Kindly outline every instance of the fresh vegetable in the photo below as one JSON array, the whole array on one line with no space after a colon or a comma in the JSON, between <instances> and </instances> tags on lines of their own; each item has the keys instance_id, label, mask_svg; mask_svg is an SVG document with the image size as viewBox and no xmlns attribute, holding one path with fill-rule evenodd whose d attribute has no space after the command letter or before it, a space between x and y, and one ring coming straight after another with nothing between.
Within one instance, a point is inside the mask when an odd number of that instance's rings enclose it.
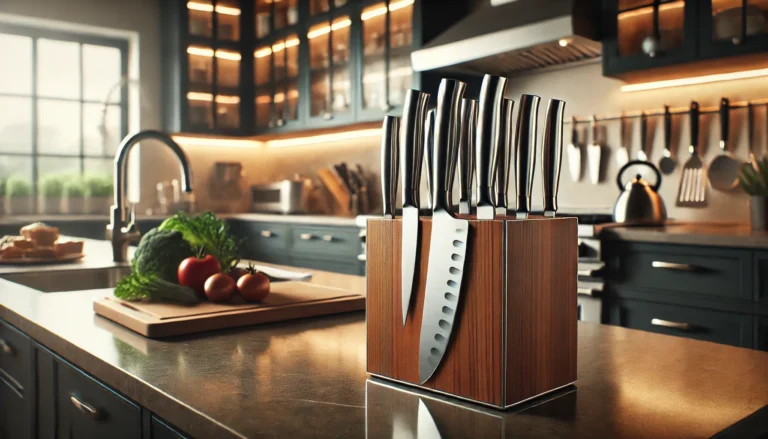
<instances>
[{"instance_id":1,"label":"fresh vegetable","mask_svg":"<svg viewBox=\"0 0 768 439\"><path fill-rule=\"evenodd\" d=\"M119 281L114 292L115 296L121 299L133 301L145 299L152 301L162 301L179 303L185 305L193 305L200 302L194 291L190 287L183 286L161 279L154 275L145 275L135 272L130 275L125 277Z\"/></svg>"},{"instance_id":2,"label":"fresh vegetable","mask_svg":"<svg viewBox=\"0 0 768 439\"><path fill-rule=\"evenodd\" d=\"M184 238L180 232L152 229L143 236L136 251L133 261L134 272L145 276L154 275L160 279L178 284L178 272L179 264L188 257L195 255L193 248Z\"/></svg>"},{"instance_id":3,"label":"fresh vegetable","mask_svg":"<svg viewBox=\"0 0 768 439\"><path fill-rule=\"evenodd\" d=\"M270 291L270 282L268 277L263 273L258 271L252 266L250 266L247 273L241 276L237 282L237 291L247 302L261 302L266 298Z\"/></svg>"},{"instance_id":4,"label":"fresh vegetable","mask_svg":"<svg viewBox=\"0 0 768 439\"><path fill-rule=\"evenodd\" d=\"M196 291L200 297L205 297L204 288L207 280L212 276L221 272L221 267L218 261L213 256L209 255L202 258L194 257L189 257L183 260L178 266L178 280L179 284L190 287Z\"/></svg>"},{"instance_id":5,"label":"fresh vegetable","mask_svg":"<svg viewBox=\"0 0 768 439\"><path fill-rule=\"evenodd\" d=\"M225 221L218 219L211 211L192 217L184 213L179 213L166 220L158 228L165 231L177 231L183 234L185 240L195 248L200 249L204 254L213 256L220 264L222 271L229 272L239 261L239 250L240 244L231 234L228 226Z\"/></svg>"},{"instance_id":6,"label":"fresh vegetable","mask_svg":"<svg viewBox=\"0 0 768 439\"><path fill-rule=\"evenodd\" d=\"M233 267L228 273L230 277L231 277L237 282L244 274L248 273L247 269L246 268L238 267Z\"/></svg>"},{"instance_id":7,"label":"fresh vegetable","mask_svg":"<svg viewBox=\"0 0 768 439\"><path fill-rule=\"evenodd\" d=\"M218 273L208 278L205 283L204 288L205 293L209 300L213 302L225 302L231 300L234 294L236 287L235 281L229 276L222 273Z\"/></svg>"}]
</instances>

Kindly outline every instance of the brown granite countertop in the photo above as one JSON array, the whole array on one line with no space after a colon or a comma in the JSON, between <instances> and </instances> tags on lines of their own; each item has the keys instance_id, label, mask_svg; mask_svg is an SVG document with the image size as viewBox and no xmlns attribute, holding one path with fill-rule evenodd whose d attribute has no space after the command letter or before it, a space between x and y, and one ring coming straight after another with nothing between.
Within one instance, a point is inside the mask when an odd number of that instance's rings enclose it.
<instances>
[{"instance_id":1,"label":"brown granite countertop","mask_svg":"<svg viewBox=\"0 0 768 439\"><path fill-rule=\"evenodd\" d=\"M147 339L92 313L92 300L109 292L104 290L44 294L0 279L0 317L113 388L195 437L237 438L242 437L285 437L372 438L417 437L418 423L428 413L438 429L455 437L603 437L626 438L649 437L710 437L768 405L768 353L590 323L579 323L578 378L576 387L564 390L558 399L535 402L507 413L468 404L461 404L370 379L366 376L365 315L361 312L158 340ZM316 271L312 282L364 290L364 278ZM765 428L768 409L753 417Z\"/></svg>"},{"instance_id":2,"label":"brown granite countertop","mask_svg":"<svg viewBox=\"0 0 768 439\"><path fill-rule=\"evenodd\" d=\"M676 223L672 222L662 227L631 227L615 225L596 226L597 236L601 239L685 245L714 246L737 248L768 249L768 232L753 232L745 225L706 223Z\"/></svg>"}]
</instances>

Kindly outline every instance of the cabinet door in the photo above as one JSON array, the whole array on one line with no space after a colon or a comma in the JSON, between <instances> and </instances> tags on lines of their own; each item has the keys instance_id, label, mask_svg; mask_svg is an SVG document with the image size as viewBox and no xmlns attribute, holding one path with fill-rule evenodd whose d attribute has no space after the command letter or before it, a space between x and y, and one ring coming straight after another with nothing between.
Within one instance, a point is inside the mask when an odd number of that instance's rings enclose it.
<instances>
[{"instance_id":1,"label":"cabinet door","mask_svg":"<svg viewBox=\"0 0 768 439\"><path fill-rule=\"evenodd\" d=\"M27 336L4 322L0 321L0 438L32 438L32 407L35 392L33 388L32 377L33 370L31 341Z\"/></svg>"},{"instance_id":2,"label":"cabinet door","mask_svg":"<svg viewBox=\"0 0 768 439\"><path fill-rule=\"evenodd\" d=\"M654 35L654 0L604 0L605 39L603 43L603 57L604 75L609 76L620 75L628 72L637 71L689 62L697 57L697 18L699 1L673 0L662 0L658 10L658 34Z\"/></svg>"},{"instance_id":3,"label":"cabinet door","mask_svg":"<svg viewBox=\"0 0 768 439\"><path fill-rule=\"evenodd\" d=\"M349 16L343 15L311 25L307 34L309 58L309 80L310 84L309 109L310 122L315 126L328 126L352 120L354 116L352 103L353 99L354 68L350 61L351 29L351 21Z\"/></svg>"},{"instance_id":4,"label":"cabinet door","mask_svg":"<svg viewBox=\"0 0 768 439\"><path fill-rule=\"evenodd\" d=\"M154 415L152 415L150 426L151 430L150 439L184 439L185 436L159 418Z\"/></svg>"},{"instance_id":5,"label":"cabinet door","mask_svg":"<svg viewBox=\"0 0 768 439\"><path fill-rule=\"evenodd\" d=\"M32 423L30 418L29 403L14 385L0 378L0 438L21 439L32 438L31 429Z\"/></svg>"},{"instance_id":6,"label":"cabinet door","mask_svg":"<svg viewBox=\"0 0 768 439\"><path fill-rule=\"evenodd\" d=\"M718 58L744 54L764 52L768 46L768 0L709 0L701 2L700 49L703 58Z\"/></svg>"},{"instance_id":7,"label":"cabinet door","mask_svg":"<svg viewBox=\"0 0 768 439\"><path fill-rule=\"evenodd\" d=\"M260 46L254 52L254 81L255 87L256 127L260 130L286 127L293 128L300 119L299 110L299 52L300 40L297 35L292 34L274 41L271 45Z\"/></svg>"},{"instance_id":8,"label":"cabinet door","mask_svg":"<svg viewBox=\"0 0 768 439\"><path fill-rule=\"evenodd\" d=\"M768 351L768 317L756 317L756 323L757 327L756 334L757 337L755 343L757 349L764 351Z\"/></svg>"}]
</instances>

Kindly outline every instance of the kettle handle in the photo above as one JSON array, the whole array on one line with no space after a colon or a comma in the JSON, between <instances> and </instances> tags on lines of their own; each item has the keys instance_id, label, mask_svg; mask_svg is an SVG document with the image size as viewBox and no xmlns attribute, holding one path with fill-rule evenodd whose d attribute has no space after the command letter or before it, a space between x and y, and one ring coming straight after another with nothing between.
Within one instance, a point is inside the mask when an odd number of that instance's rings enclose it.
<instances>
[{"instance_id":1,"label":"kettle handle","mask_svg":"<svg viewBox=\"0 0 768 439\"><path fill-rule=\"evenodd\" d=\"M652 187L653 190L657 192L660 188L662 177L660 172L658 168L650 162L638 160L628 161L618 172L616 183L621 193L624 189L622 177L625 171L630 167L636 165L646 166L654 171L656 177L656 181Z\"/></svg>"}]
</instances>

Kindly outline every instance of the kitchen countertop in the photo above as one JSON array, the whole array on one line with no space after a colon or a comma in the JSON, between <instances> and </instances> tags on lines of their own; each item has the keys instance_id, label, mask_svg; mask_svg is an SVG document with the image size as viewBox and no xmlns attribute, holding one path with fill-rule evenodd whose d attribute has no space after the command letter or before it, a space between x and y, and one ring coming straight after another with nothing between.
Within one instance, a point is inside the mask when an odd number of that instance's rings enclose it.
<instances>
[{"instance_id":1,"label":"kitchen countertop","mask_svg":"<svg viewBox=\"0 0 768 439\"><path fill-rule=\"evenodd\" d=\"M609 240L620 240L655 243L724 247L737 248L768 249L768 232L753 232L745 225L704 223L671 223L661 227L633 227L613 225L601 226L596 226L598 238Z\"/></svg>"},{"instance_id":2,"label":"kitchen countertop","mask_svg":"<svg viewBox=\"0 0 768 439\"><path fill-rule=\"evenodd\" d=\"M61 240L79 240L85 242L84 247L85 257L81 260L69 262L42 265L8 264L0 264L0 276L9 274L20 273L46 271L66 271L108 268L122 266L129 266L131 263L117 263L112 260L112 249L111 242L102 240L96 240L84 238L66 236L62 236ZM132 257L135 247L129 247L129 257Z\"/></svg>"},{"instance_id":3,"label":"kitchen countertop","mask_svg":"<svg viewBox=\"0 0 768 439\"><path fill-rule=\"evenodd\" d=\"M271 222L298 224L307 224L337 226L356 226L355 217L342 217L326 215L288 215L253 213L221 213L216 215L221 218L250 221ZM96 221L109 222L109 217L106 215L39 215L35 216L0 217L0 225L9 225L28 224L36 222L48 222L55 223L85 221ZM137 215L137 220L163 220L170 215Z\"/></svg>"},{"instance_id":4,"label":"kitchen countertop","mask_svg":"<svg viewBox=\"0 0 768 439\"><path fill-rule=\"evenodd\" d=\"M0 317L61 356L183 430L199 437L366 437L371 438L416 437L419 406L422 401L439 429L459 437L666 437L708 437L762 409L756 418L764 429L768 421L768 353L705 342L589 323L579 323L577 385L562 391L560 397L543 402L538 400L509 413L444 399L370 378L366 375L365 314L360 312L152 341L92 313L92 300L110 292L103 290L45 294L0 279ZM317 271L311 282L363 292L365 278Z\"/></svg>"}]
</instances>

